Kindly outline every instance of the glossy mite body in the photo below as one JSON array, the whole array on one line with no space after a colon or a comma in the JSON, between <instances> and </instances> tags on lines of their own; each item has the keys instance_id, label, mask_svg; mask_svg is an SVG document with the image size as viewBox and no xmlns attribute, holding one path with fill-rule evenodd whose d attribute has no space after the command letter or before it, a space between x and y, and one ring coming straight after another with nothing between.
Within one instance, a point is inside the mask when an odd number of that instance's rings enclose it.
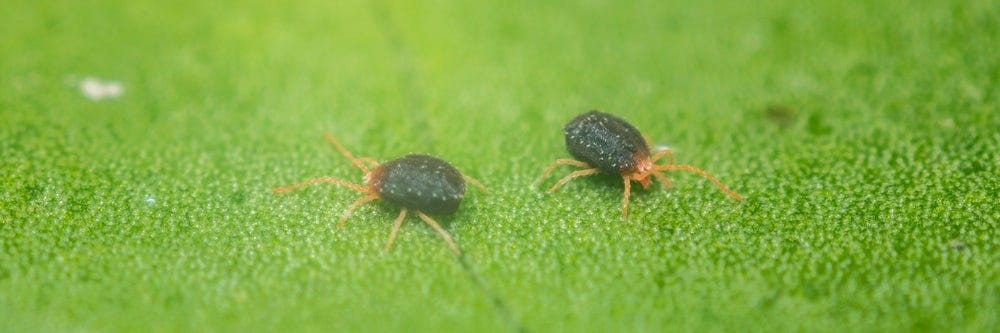
<instances>
[{"instance_id":1,"label":"glossy mite body","mask_svg":"<svg viewBox=\"0 0 1000 333\"><path fill-rule=\"evenodd\" d=\"M448 215L456 212L464 196L466 188L465 182L468 181L484 191L484 187L473 179L465 176L448 163L438 158L426 155L412 154L380 164L371 158L356 158L334 138L327 133L327 140L333 145L358 168L364 172L364 185L354 184L343 180L327 177L315 178L291 185L274 189L273 193L283 193L303 186L321 183L328 183L345 187L359 192L364 195L349 205L342 214L338 223L338 229L343 226L348 216L361 204L380 199L401 207L401 211L395 222L386 246L389 250L409 210L413 211L422 220L440 234L455 254L460 252L448 233L433 219L425 214Z\"/></svg>"},{"instance_id":2,"label":"glossy mite body","mask_svg":"<svg viewBox=\"0 0 1000 333\"><path fill-rule=\"evenodd\" d=\"M565 142L567 149L574 158L600 170L605 173L614 174L638 171L643 161L650 160L649 149L642 135L635 127L621 119L608 114L591 111L575 118L564 127Z\"/></svg>"},{"instance_id":3,"label":"glossy mite body","mask_svg":"<svg viewBox=\"0 0 1000 333\"><path fill-rule=\"evenodd\" d=\"M597 111L590 111L576 117L564 126L564 132L567 149L575 159L558 159L544 171L538 182L543 181L559 165L570 165L580 168L561 179L547 191L551 193L574 178L601 173L618 175L623 179L624 193L622 204L622 215L626 218L632 181L637 182L645 189L651 185L651 179L655 178L667 187L671 185L670 180L661 172L678 170L694 172L709 180L724 192L740 202L742 198L708 173L694 166L673 164L672 150L665 149L652 154L647 143L639 131L626 121L609 114ZM653 163L668 155L670 160L669 164L657 165Z\"/></svg>"},{"instance_id":4,"label":"glossy mite body","mask_svg":"<svg viewBox=\"0 0 1000 333\"><path fill-rule=\"evenodd\" d=\"M466 188L464 179L459 171L443 160L427 155L413 154L381 164L372 171L368 184L383 200L407 208L431 214L439 214L448 215L456 212L463 198Z\"/></svg>"}]
</instances>

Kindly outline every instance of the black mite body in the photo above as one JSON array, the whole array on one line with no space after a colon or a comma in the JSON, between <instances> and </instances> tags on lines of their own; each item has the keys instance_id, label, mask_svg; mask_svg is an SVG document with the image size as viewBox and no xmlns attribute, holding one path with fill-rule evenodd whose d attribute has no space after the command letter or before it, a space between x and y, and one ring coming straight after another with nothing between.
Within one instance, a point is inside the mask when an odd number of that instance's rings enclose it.
<instances>
[{"instance_id":1,"label":"black mite body","mask_svg":"<svg viewBox=\"0 0 1000 333\"><path fill-rule=\"evenodd\" d=\"M408 211L413 211L422 220L438 232L456 255L460 252L448 233L433 219L425 214L448 215L456 212L464 196L466 187L464 182L468 181L484 191L484 187L473 179L465 176L448 163L438 158L426 155L412 154L380 164L371 158L356 158L334 138L327 133L327 139L331 143L358 168L364 172L365 185L354 184L343 180L327 177L315 178L291 185L273 189L274 193L286 192L302 186L320 183L327 183L343 186L361 193L365 195L349 205L342 214L338 223L338 228L342 227L352 211L362 204L379 199L401 207L400 215L396 219L385 248L390 248Z\"/></svg>"},{"instance_id":2,"label":"black mite body","mask_svg":"<svg viewBox=\"0 0 1000 333\"><path fill-rule=\"evenodd\" d=\"M568 151L577 160L599 169L603 172L613 174L618 174L635 171L639 166L639 162L649 158L649 149L641 134L635 127L621 119L611 115L595 111L591 111L576 117L564 126L565 143Z\"/></svg>"},{"instance_id":3,"label":"black mite body","mask_svg":"<svg viewBox=\"0 0 1000 333\"><path fill-rule=\"evenodd\" d=\"M564 126L565 143L568 151L576 159L558 159L544 171L538 181L542 181L559 165L571 165L580 169L564 177L547 191L551 193L574 178L601 173L618 175L623 179L624 189L622 204L622 216L627 217L628 205L632 181L638 182L645 189L651 185L651 179L655 178L666 186L670 187L670 180L661 172L666 171L689 171L699 174L712 182L724 192L739 201L743 201L741 197L706 172L694 166L673 164L672 150L665 149L652 154L641 133L633 126L624 120L609 114L597 111L590 111L574 118ZM654 164L657 160L669 155L670 163L662 165Z\"/></svg>"},{"instance_id":4,"label":"black mite body","mask_svg":"<svg viewBox=\"0 0 1000 333\"><path fill-rule=\"evenodd\" d=\"M414 154L384 163L373 170L369 184L383 200L407 208L431 214L439 214L448 215L456 212L463 198L466 188L465 183L460 172L445 161L431 156Z\"/></svg>"}]
</instances>

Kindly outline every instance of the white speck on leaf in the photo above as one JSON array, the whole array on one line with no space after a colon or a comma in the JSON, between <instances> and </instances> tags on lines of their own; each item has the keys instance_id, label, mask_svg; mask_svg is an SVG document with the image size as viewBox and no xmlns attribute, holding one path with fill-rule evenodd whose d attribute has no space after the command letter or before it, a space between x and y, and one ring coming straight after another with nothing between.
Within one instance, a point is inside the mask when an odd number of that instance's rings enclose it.
<instances>
[{"instance_id":1,"label":"white speck on leaf","mask_svg":"<svg viewBox=\"0 0 1000 333\"><path fill-rule=\"evenodd\" d=\"M652 150L654 154L665 150L671 150L672 148L666 145L661 145L663 144L655 146Z\"/></svg>"},{"instance_id":2,"label":"white speck on leaf","mask_svg":"<svg viewBox=\"0 0 1000 333\"><path fill-rule=\"evenodd\" d=\"M120 97L124 94L124 86L120 81L108 80L110 81L105 81L92 77L87 77L80 81L80 89L84 96L93 101L97 101L107 99L116 99Z\"/></svg>"}]
</instances>

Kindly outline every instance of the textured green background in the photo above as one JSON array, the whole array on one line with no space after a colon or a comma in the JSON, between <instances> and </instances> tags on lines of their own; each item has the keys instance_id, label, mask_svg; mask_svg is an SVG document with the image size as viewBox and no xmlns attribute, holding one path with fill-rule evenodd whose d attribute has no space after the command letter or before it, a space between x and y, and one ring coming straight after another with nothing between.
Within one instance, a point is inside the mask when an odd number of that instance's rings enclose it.
<instances>
[{"instance_id":1,"label":"textured green background","mask_svg":"<svg viewBox=\"0 0 1000 333\"><path fill-rule=\"evenodd\" d=\"M995 1L719 1L608 1L398 2L144 1L14 1L0 7L0 331L278 331L649 331L997 331L1000 326L1000 207L1000 118L998 95L1000 8ZM492 189L490 196L471 191L458 215L440 218L465 251L464 265L427 226L409 218L391 252L381 250L397 210L385 204L364 205L340 231L333 224L356 193L323 185L277 196L268 189L318 175L360 181L361 174L321 138L331 132L355 153L384 161L413 151L439 155ZM566 156L560 127L575 114L597 107L630 120L654 141L676 148L678 162L702 166L748 199L738 204L695 175L676 173L671 191L658 186L634 195L628 221L619 218L621 184L612 177L577 180L551 196L528 186L550 161ZM87 75L124 82L126 94L117 100L89 101L79 92L78 82Z\"/></svg>"}]
</instances>

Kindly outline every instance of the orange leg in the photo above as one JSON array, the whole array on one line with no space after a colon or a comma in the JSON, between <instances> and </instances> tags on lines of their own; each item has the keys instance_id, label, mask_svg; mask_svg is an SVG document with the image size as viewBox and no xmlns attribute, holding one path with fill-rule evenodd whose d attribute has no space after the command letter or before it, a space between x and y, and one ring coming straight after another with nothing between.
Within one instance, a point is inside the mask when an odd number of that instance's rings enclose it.
<instances>
[{"instance_id":1,"label":"orange leg","mask_svg":"<svg viewBox=\"0 0 1000 333\"><path fill-rule=\"evenodd\" d=\"M600 172L600 169L596 168L591 168L589 169L579 170L571 173L558 181L558 182L547 191L547 193L553 193L557 189L566 183L575 178L585 176L592 175Z\"/></svg>"},{"instance_id":2,"label":"orange leg","mask_svg":"<svg viewBox=\"0 0 1000 333\"><path fill-rule=\"evenodd\" d=\"M358 160L367 164L368 164L368 166L372 168L376 168L379 164L377 161L372 158L366 157L360 157L362 158L358 158Z\"/></svg>"},{"instance_id":3,"label":"orange leg","mask_svg":"<svg viewBox=\"0 0 1000 333\"><path fill-rule=\"evenodd\" d=\"M419 211L415 211L418 216L426 223L431 226L434 230L440 234L440 235L450 247L454 254L459 255L460 251L458 247L454 242L449 234L434 220L430 217Z\"/></svg>"},{"instance_id":4,"label":"orange leg","mask_svg":"<svg viewBox=\"0 0 1000 333\"><path fill-rule=\"evenodd\" d=\"M667 188L668 188L672 187L672 183L668 177L657 171L653 171L652 174L655 178Z\"/></svg>"},{"instance_id":5,"label":"orange leg","mask_svg":"<svg viewBox=\"0 0 1000 333\"><path fill-rule=\"evenodd\" d=\"M282 187L276 188L271 191L274 193L281 193L290 191L303 186L321 183L329 183L346 187L359 192L368 193L368 190L360 185L353 184L343 180L329 177L322 177L311 179L298 183Z\"/></svg>"},{"instance_id":6,"label":"orange leg","mask_svg":"<svg viewBox=\"0 0 1000 333\"><path fill-rule=\"evenodd\" d=\"M342 214L339 220L337 225L338 229L342 228L346 221L346 220L355 209L362 204L375 200L379 199L378 195L372 194L367 195L358 199L348 206L348 207Z\"/></svg>"},{"instance_id":7,"label":"orange leg","mask_svg":"<svg viewBox=\"0 0 1000 333\"><path fill-rule=\"evenodd\" d=\"M733 191L724 185L714 177L703 170L690 165L656 165L653 170L660 171L666 171L677 170L693 172L709 180L721 190L738 201L743 201L743 198Z\"/></svg>"},{"instance_id":8,"label":"orange leg","mask_svg":"<svg viewBox=\"0 0 1000 333\"><path fill-rule=\"evenodd\" d=\"M476 187L485 193L489 193L488 189L477 180L473 178L463 174L462 176L464 180L468 182Z\"/></svg>"},{"instance_id":9,"label":"orange leg","mask_svg":"<svg viewBox=\"0 0 1000 333\"><path fill-rule=\"evenodd\" d=\"M540 183L549 176L554 169L561 165L569 165L576 166L582 169L589 168L591 167L583 162L566 158L555 160L543 173L535 182L536 184Z\"/></svg>"},{"instance_id":10,"label":"orange leg","mask_svg":"<svg viewBox=\"0 0 1000 333\"><path fill-rule=\"evenodd\" d=\"M659 151L651 157L651 162L654 163L661 158L665 156L669 156L669 160L668 164L674 164L674 157L673 152L669 147L665 149Z\"/></svg>"},{"instance_id":11,"label":"orange leg","mask_svg":"<svg viewBox=\"0 0 1000 333\"><path fill-rule=\"evenodd\" d=\"M395 238L405 218L407 213L407 209L403 208L398 216L395 221L390 233L388 241L385 248L386 251L390 250Z\"/></svg>"},{"instance_id":12,"label":"orange leg","mask_svg":"<svg viewBox=\"0 0 1000 333\"><path fill-rule=\"evenodd\" d=\"M366 174L370 173L370 169L364 165L363 161L369 160L374 161L368 158L362 158L360 159L355 157L329 133L325 133L326 140L334 145L346 158L348 158L353 165L361 170Z\"/></svg>"},{"instance_id":13,"label":"orange leg","mask_svg":"<svg viewBox=\"0 0 1000 333\"><path fill-rule=\"evenodd\" d=\"M623 176L624 184L624 193L622 203L622 213L623 219L627 219L628 206L630 194L631 183L631 179L627 177Z\"/></svg>"}]
</instances>

